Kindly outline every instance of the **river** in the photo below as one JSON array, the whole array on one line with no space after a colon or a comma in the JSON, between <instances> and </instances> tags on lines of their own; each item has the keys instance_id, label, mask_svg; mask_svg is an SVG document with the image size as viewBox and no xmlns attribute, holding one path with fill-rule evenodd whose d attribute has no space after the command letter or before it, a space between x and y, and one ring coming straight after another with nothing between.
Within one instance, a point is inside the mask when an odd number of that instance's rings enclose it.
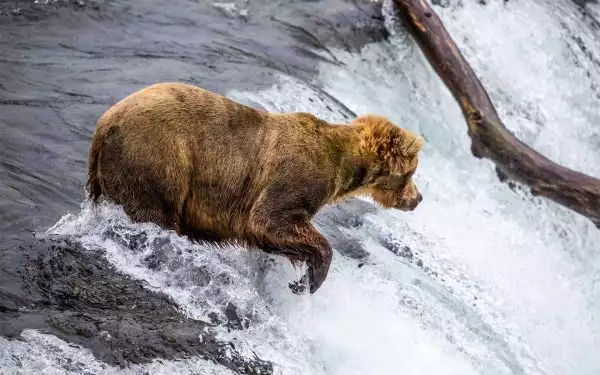
<instances>
[{"instance_id":1,"label":"river","mask_svg":"<svg viewBox=\"0 0 600 375\"><path fill-rule=\"evenodd\" d=\"M461 110L404 29L394 20L390 2L329 0L312 1L94 0L0 1L0 374L457 374L590 375L600 373L600 231L588 220L548 200L533 197L523 186L499 182L492 162L473 158ZM368 198L353 199L320 211L314 222L336 249L328 280L314 296L291 294L286 284L302 275L284 259L237 247L221 249L191 243L150 223L132 224L119 207L107 203L95 208L84 198L89 144L97 118L113 103L137 89L162 80L193 83L252 106L273 111L308 111L328 121L347 122L358 114L377 113L422 134L427 140L415 178L425 200L411 213L380 209ZM600 177L600 4L594 1L434 0L436 10L486 88L507 127L530 146L560 164Z\"/></svg>"}]
</instances>

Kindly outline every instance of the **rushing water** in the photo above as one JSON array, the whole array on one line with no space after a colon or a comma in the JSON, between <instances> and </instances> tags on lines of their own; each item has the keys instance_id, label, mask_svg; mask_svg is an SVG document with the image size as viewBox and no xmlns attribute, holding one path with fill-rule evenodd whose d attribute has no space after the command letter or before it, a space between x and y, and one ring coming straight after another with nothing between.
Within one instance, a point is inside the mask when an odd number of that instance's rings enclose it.
<instances>
[{"instance_id":1,"label":"rushing water","mask_svg":"<svg viewBox=\"0 0 600 375\"><path fill-rule=\"evenodd\" d=\"M151 224L131 224L118 206L106 205L95 208L84 200L78 209L73 203L82 201L87 147L95 118L116 98L127 93L116 84L103 83L102 69L130 89L158 80L143 69L160 74L160 78L198 81L191 72L203 64L220 64L208 49L210 36L203 34L197 43L177 16L194 11L204 22L211 18L194 9L194 2L179 1L169 5L166 29L140 34L130 25L124 38L138 38L138 43L159 44L156 50L128 54L105 23L119 25L119 17L101 21L87 13L65 12L60 17L84 17L107 35L79 33L70 48L78 54L87 42L90 59L59 50L60 69L53 60L46 76L26 65L16 79L5 76L4 94L13 86L22 90L3 99L4 122L4 170L11 183L0 183L5 232L20 239L16 226L31 225L45 233L39 236L61 236L80 241L88 252L101 255L120 272L142 281L145 288L168 295L187 318L214 323L218 339L232 344L239 356L272 362L274 374L600 374L600 259L599 254L600 232L589 221L549 201L532 197L524 188L500 183L491 163L472 157L466 127L458 106L402 28L395 26L387 2L382 7L391 38L357 47L336 43L320 49L304 41L304 53L296 49L261 52L249 58L250 49L282 39L257 26L238 29L232 19L252 23L254 13L286 18L286 4L248 1L212 4L201 9L221 13L209 26L187 25L218 34L222 24L238 42L260 36L235 60L235 52L224 59L221 76L206 75L207 82L233 99L275 111L309 111L325 119L338 122L369 111L386 115L399 124L422 133L427 140L415 179L425 199L416 211L408 213L377 209L367 198L325 209L315 220L337 249L327 282L313 297L290 294L287 284L301 275L284 260L241 248L216 249L193 244ZM488 1L487 5L465 0L435 7L464 54L483 81L507 126L522 140L559 163L600 177L600 28L596 19L600 6L591 2L583 8L568 1ZM156 374L179 373L227 374L237 372L205 358L159 359L122 368L102 362L91 347L77 346L33 326L25 326L18 341L0 337L0 373ZM54 134L52 124L40 130L28 122L42 120L36 106L14 104L37 99L43 107L48 99L57 118L65 118L79 132L74 144L66 143L73 133ZM8 43L21 54L4 58L11 61L52 60L52 44L37 35L28 44ZM43 80L87 96L78 105L36 96L34 87ZM44 209L58 204L39 198L48 189L47 198L64 193L68 213L54 225L36 218L30 207L57 218L67 209ZM173 60L172 55L186 48L166 36L183 38L197 55ZM156 10L133 6L137 18L152 25ZM70 58L78 71L90 64L91 78L69 77ZM36 159L36 147L51 147L55 159ZM54 37L70 33L54 24ZM68 189L54 183L63 172ZM234 81L245 73L254 77L236 85ZM19 145L31 155L14 156ZM13 31L2 38L30 35ZM298 10L315 4L294 2ZM262 67L281 66L264 74ZM173 64L176 74L165 73ZM0 323L13 324L7 317Z\"/></svg>"}]
</instances>

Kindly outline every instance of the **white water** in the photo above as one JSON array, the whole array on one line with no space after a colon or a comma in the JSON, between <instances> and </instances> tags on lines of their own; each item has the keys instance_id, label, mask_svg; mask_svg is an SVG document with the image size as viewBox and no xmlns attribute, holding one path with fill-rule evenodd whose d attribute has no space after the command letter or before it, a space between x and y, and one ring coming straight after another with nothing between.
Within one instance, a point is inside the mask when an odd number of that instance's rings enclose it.
<instances>
[{"instance_id":1,"label":"white water","mask_svg":"<svg viewBox=\"0 0 600 375\"><path fill-rule=\"evenodd\" d=\"M284 261L278 261L263 281L255 270L265 256L237 248L221 251L199 247L149 224L127 225L126 232L146 231L151 238L170 238L173 244L171 270L151 271L142 260L155 249L134 252L103 236L107 228L128 221L117 207L103 205L97 213L84 202L81 213L63 218L50 232L82 235L90 249L105 249L108 259L120 269L170 295L191 315L200 319L231 301L253 318L249 330L222 334L249 352L274 362L280 374L600 374L600 359L596 353L600 345L600 259L596 244L600 243L600 232L588 221L548 201L532 198L525 192L514 192L498 181L491 163L471 157L466 127L455 102L409 39L397 35L392 45L376 44L365 47L360 56L335 52L346 67L323 66L318 80L324 90L357 114L374 112L388 116L400 125L423 133L428 140L416 178L425 200L414 213L383 211L367 215L365 225L352 233L362 239L371 254L370 264L358 269L356 261L335 254L329 279L315 296L291 295L286 284L301 275ZM592 42L594 35L582 29L568 2L494 2L484 7L472 5L456 10L439 10L446 25L491 94L506 125L530 145L560 163L600 177L599 131L592 126L599 123L598 101L590 87L590 80L600 82L600 73L594 65L579 67L584 58L560 23L572 28L596 57L600 55L600 47ZM13 354L25 360L24 368L53 370L46 373L64 373L63 358L71 358L94 373L191 373L195 372L225 374L229 372L202 361L157 362L123 371L97 363L86 350L72 348L53 337L28 331L23 343L0 341L0 363L10 363ZM330 121L342 121L335 104L301 82L282 76L280 84L261 92L231 92L229 96L240 101L252 100L273 111L310 111ZM426 272L378 245L377 238L383 235L409 246L431 271ZM215 280L205 288L197 285L184 274L195 266L206 266L212 275L228 274L230 283ZM29 350L42 354L33 358L25 355Z\"/></svg>"}]
</instances>

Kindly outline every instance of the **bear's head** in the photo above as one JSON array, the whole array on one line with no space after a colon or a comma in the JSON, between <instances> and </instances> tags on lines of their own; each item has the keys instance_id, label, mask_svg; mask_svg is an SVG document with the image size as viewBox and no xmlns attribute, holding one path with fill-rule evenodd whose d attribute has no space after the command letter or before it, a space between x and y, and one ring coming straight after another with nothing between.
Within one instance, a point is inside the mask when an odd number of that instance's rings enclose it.
<instances>
[{"instance_id":1,"label":"bear's head","mask_svg":"<svg viewBox=\"0 0 600 375\"><path fill-rule=\"evenodd\" d=\"M368 162L368 167L365 174L365 183L362 190L370 194L376 202L387 208L394 208L406 211L413 211L423 199L413 180L413 175L418 165L418 154L425 140L414 132L396 126L385 117L373 115L358 116L351 125L358 130L360 138L360 152Z\"/></svg>"}]
</instances>

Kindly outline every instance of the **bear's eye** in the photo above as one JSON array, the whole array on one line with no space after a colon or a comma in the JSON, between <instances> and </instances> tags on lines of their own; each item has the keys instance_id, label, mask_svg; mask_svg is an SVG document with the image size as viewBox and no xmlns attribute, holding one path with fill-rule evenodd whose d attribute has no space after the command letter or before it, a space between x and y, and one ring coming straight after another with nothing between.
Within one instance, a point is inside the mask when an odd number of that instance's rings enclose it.
<instances>
[{"instance_id":1,"label":"bear's eye","mask_svg":"<svg viewBox=\"0 0 600 375\"><path fill-rule=\"evenodd\" d=\"M403 187L406 185L410 178L409 174L406 173L404 174L393 175L396 187Z\"/></svg>"},{"instance_id":2,"label":"bear's eye","mask_svg":"<svg viewBox=\"0 0 600 375\"><path fill-rule=\"evenodd\" d=\"M386 176L390 174L388 169L384 167L380 166L378 166L373 172L373 178L376 179L380 177Z\"/></svg>"}]
</instances>

